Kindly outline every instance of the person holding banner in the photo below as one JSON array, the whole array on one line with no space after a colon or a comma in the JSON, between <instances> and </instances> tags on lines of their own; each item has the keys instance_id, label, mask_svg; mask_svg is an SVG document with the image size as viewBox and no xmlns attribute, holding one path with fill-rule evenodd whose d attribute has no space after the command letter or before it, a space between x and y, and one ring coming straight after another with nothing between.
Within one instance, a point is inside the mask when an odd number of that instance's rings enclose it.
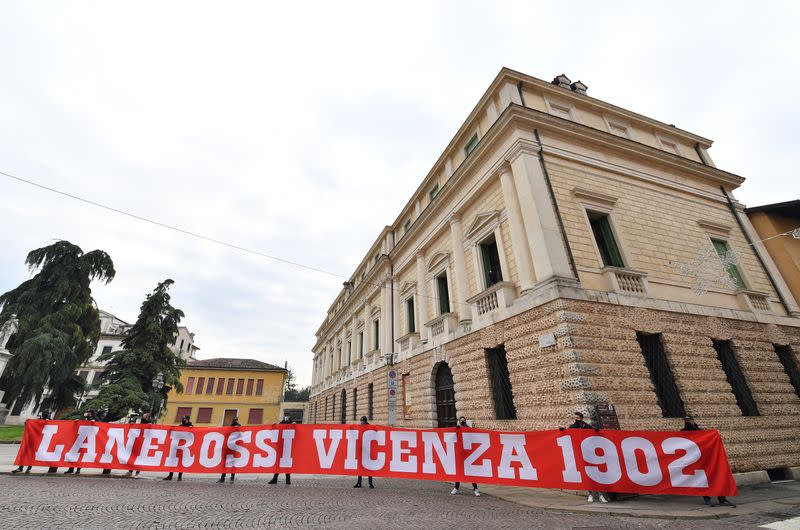
<instances>
[{"instance_id":1,"label":"person holding banner","mask_svg":"<svg viewBox=\"0 0 800 530\"><path fill-rule=\"evenodd\" d=\"M574 414L574 422L567 428L572 429L592 429L592 426L584 420L584 416L582 412L576 411ZM602 492L589 490L587 501L590 503L594 502L596 496L601 503L608 503L609 501ZM559 430L564 431L563 427ZM594 430L599 431L599 428Z\"/></svg>"},{"instance_id":2,"label":"person holding banner","mask_svg":"<svg viewBox=\"0 0 800 530\"><path fill-rule=\"evenodd\" d=\"M694 431L703 430L696 422L691 416L687 415L684 419L684 426L680 431ZM718 496L718 501L719 505L723 506L728 506L734 508L737 506L731 502L724 496ZM704 502L707 506L711 507L715 506L711 500L710 496L703 496Z\"/></svg>"},{"instance_id":3,"label":"person holding banner","mask_svg":"<svg viewBox=\"0 0 800 530\"><path fill-rule=\"evenodd\" d=\"M186 427L194 427L190 420L190 417L187 415L182 417L181 426ZM172 480L174 475L174 474L171 470L168 475L161 480ZM182 481L183 472L179 472L177 480Z\"/></svg>"},{"instance_id":4,"label":"person holding banner","mask_svg":"<svg viewBox=\"0 0 800 530\"><path fill-rule=\"evenodd\" d=\"M449 493L452 495L456 495L461 493L460 489L460 482L455 481L453 490ZM467 422L466 417L462 416L458 419L458 423L457 427L467 427L469 426ZM472 483L473 491L474 496L480 496L480 492L478 490L478 486L476 483Z\"/></svg>"},{"instance_id":5,"label":"person holding banner","mask_svg":"<svg viewBox=\"0 0 800 530\"><path fill-rule=\"evenodd\" d=\"M362 476L359 475L357 478L357 482L354 486L354 488L362 488ZM368 420L366 416L361 416L360 421L360 425L368 425ZM368 485L370 489L374 488L373 480L373 476L368 476Z\"/></svg>"},{"instance_id":6,"label":"person holding banner","mask_svg":"<svg viewBox=\"0 0 800 530\"><path fill-rule=\"evenodd\" d=\"M242 425L238 422L238 417L234 416L232 419L231 427L238 427ZM216 482L219 483L225 483L226 473L222 473L220 479ZM233 483L235 479L235 473L231 473L230 479L230 483Z\"/></svg>"},{"instance_id":7,"label":"person holding banner","mask_svg":"<svg viewBox=\"0 0 800 530\"><path fill-rule=\"evenodd\" d=\"M149 412L144 412L146 413L143 413L139 420L139 424L152 424L151 415ZM129 470L126 476L130 476L133 474L133 470ZM135 476L139 476L140 472L140 470L136 470L135 472Z\"/></svg>"},{"instance_id":8,"label":"person holding banner","mask_svg":"<svg viewBox=\"0 0 800 530\"><path fill-rule=\"evenodd\" d=\"M273 485L278 483L279 473L275 473L272 479L267 483ZM292 423L288 415L284 415L283 419L278 424L290 424ZM291 474L288 473L285 475L286 479L286 485L291 485Z\"/></svg>"}]
</instances>

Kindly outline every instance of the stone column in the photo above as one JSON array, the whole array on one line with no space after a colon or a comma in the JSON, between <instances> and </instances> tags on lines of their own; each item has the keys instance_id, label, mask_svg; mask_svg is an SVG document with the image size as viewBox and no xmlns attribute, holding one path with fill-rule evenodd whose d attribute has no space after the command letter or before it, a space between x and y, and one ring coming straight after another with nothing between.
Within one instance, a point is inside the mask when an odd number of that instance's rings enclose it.
<instances>
[{"instance_id":1,"label":"stone column","mask_svg":"<svg viewBox=\"0 0 800 530\"><path fill-rule=\"evenodd\" d=\"M427 289L425 277L426 268L425 265L425 257L423 251L416 254L416 290L417 296L415 302L415 306L417 314L417 324L416 328L420 335L420 341L428 341L428 329L423 325L428 319L428 304L429 300L427 296Z\"/></svg>"},{"instance_id":2,"label":"stone column","mask_svg":"<svg viewBox=\"0 0 800 530\"><path fill-rule=\"evenodd\" d=\"M511 166L529 248L532 252L534 274L539 284L555 278L566 278L575 280L572 272L555 210L538 155L541 146L528 142L523 142L518 140L508 158Z\"/></svg>"},{"instance_id":3,"label":"stone column","mask_svg":"<svg viewBox=\"0 0 800 530\"><path fill-rule=\"evenodd\" d=\"M363 318L364 323L363 334L363 348L361 352L362 357L366 352L371 350L370 334L372 333L372 323L370 317L370 308L369 303L365 303L364 307Z\"/></svg>"},{"instance_id":4,"label":"stone column","mask_svg":"<svg viewBox=\"0 0 800 530\"><path fill-rule=\"evenodd\" d=\"M392 287L393 287L391 279L386 279L382 291L383 291L380 328L381 334L380 340L381 348L381 354L385 354L393 352L393 345L391 341L391 331L393 324L391 316L392 314L391 305Z\"/></svg>"},{"instance_id":5,"label":"stone column","mask_svg":"<svg viewBox=\"0 0 800 530\"><path fill-rule=\"evenodd\" d=\"M452 250L453 260L454 284L456 292L456 301L453 305L461 320L470 319L471 313L466 305L466 301L469 297L469 292L467 275L466 260L463 243L463 232L460 217L454 214L450 220Z\"/></svg>"},{"instance_id":6,"label":"stone column","mask_svg":"<svg viewBox=\"0 0 800 530\"><path fill-rule=\"evenodd\" d=\"M534 250L529 247L520 205L517 194L510 165L503 164L499 172L504 202L508 215L508 219L514 254L519 276L520 290L524 292L532 288L535 284L531 254Z\"/></svg>"}]
</instances>

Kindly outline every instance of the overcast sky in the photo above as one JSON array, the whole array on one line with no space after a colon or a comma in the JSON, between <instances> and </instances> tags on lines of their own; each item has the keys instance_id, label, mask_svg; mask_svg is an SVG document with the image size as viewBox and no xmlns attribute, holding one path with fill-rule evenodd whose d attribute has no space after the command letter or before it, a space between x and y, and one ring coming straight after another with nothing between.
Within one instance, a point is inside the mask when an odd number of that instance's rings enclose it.
<instances>
[{"instance_id":1,"label":"overcast sky","mask_svg":"<svg viewBox=\"0 0 800 530\"><path fill-rule=\"evenodd\" d=\"M279 2L3 2L0 6L0 170L125 210L252 249L349 276L383 226L392 222L502 65L548 80L562 72L589 85L590 95L713 139L711 154L718 167L748 178L735 196L749 206L800 198L798 131L800 127L797 3L685 2L519 2ZM13 288L29 276L23 260L28 251L65 238L86 250L103 249L113 257L118 277L108 285L93 285L97 305L132 323L146 294L165 278L174 278L173 303L186 312L185 324L195 333L200 357L240 356L294 367L302 384L310 383L314 334L343 281L201 241L51 194L0 176L0 293Z\"/></svg>"}]
</instances>

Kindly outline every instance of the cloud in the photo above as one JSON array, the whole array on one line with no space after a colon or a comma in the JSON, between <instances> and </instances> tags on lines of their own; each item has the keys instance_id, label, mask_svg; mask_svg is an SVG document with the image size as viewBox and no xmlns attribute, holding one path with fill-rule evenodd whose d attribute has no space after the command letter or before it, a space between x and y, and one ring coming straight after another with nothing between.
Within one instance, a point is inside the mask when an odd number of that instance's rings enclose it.
<instances>
[{"instance_id":1,"label":"cloud","mask_svg":"<svg viewBox=\"0 0 800 530\"><path fill-rule=\"evenodd\" d=\"M546 79L563 72L588 84L590 95L715 139L712 155L719 167L749 178L736 197L750 205L786 200L800 196L800 181L792 172L800 156L792 143L800 113L793 91L800 81L793 54L800 44L793 24L799 9L789 2L760 12L743 2L726 3L726 9L683 1L657 7L635 2L550 4L522 2L465 2L384 4L367 2L281 4L188 2L118 4L5 2L0 13L0 70L0 169L201 234L349 276L383 226L394 219L502 65ZM25 253L61 237L86 249L103 248L113 257L119 274L110 285L93 287L99 305L127 320L135 319L143 297L166 276L174 279L173 300L183 310L204 356L250 356L280 365L288 359L302 384L310 382L313 336L343 281L209 243L59 197L0 178L0 291L10 289L26 278Z\"/></svg>"}]
</instances>

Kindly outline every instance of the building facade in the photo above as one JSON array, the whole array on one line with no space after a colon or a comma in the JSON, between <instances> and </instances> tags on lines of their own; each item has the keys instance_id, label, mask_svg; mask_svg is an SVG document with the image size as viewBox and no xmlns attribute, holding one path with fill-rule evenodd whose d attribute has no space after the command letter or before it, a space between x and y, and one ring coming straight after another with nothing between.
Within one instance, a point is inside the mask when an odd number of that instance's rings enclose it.
<instances>
[{"instance_id":1,"label":"building facade","mask_svg":"<svg viewBox=\"0 0 800 530\"><path fill-rule=\"evenodd\" d=\"M110 313L99 309L100 325L100 335L96 349L89 361L79 368L78 375L87 383L83 393L76 397L76 407L97 396L100 388L102 375L106 367L106 363L99 360L100 355L123 349L122 342L132 325ZM185 326L179 326L179 331L174 343L170 347L173 353L186 360L194 359L195 353L199 348L194 343L194 334L189 332ZM13 424L24 424L25 420L36 416L38 411L32 403L25 407L12 406L4 417L0 409L0 423ZM5 354L0 347L0 363ZM0 375L2 372L3 364L0 368Z\"/></svg>"},{"instance_id":2,"label":"building facade","mask_svg":"<svg viewBox=\"0 0 800 530\"><path fill-rule=\"evenodd\" d=\"M584 84L559 76L550 83L503 68L393 223L384 228L331 306L315 337L310 422L352 422L364 414L375 422L423 428L452 425L463 414L479 427L506 430L548 429L564 425L575 409L593 415L596 404L612 404L623 429L677 429L686 413L695 415L701 424L721 431L735 472L800 465L800 445L791 426L800 418L800 377L796 377L800 337L800 309L769 255L752 243L758 239L741 205L731 195L744 179L716 167L708 154L711 140L587 96ZM387 373L395 375L395 418L391 418Z\"/></svg>"},{"instance_id":3,"label":"building facade","mask_svg":"<svg viewBox=\"0 0 800 530\"><path fill-rule=\"evenodd\" d=\"M747 208L746 212L759 238L785 280L794 299L800 301L800 199L786 202Z\"/></svg>"},{"instance_id":4,"label":"building facade","mask_svg":"<svg viewBox=\"0 0 800 530\"><path fill-rule=\"evenodd\" d=\"M178 424L183 416L188 415L196 426L221 426L230 425L233 418L237 416L241 425L256 425L280 422L281 403L287 370L273 365L252 359L215 358L202 360L189 360L186 367L181 369L181 381L185 390L179 394L174 390L169 391L166 409L158 421L163 424Z\"/></svg>"}]
</instances>

